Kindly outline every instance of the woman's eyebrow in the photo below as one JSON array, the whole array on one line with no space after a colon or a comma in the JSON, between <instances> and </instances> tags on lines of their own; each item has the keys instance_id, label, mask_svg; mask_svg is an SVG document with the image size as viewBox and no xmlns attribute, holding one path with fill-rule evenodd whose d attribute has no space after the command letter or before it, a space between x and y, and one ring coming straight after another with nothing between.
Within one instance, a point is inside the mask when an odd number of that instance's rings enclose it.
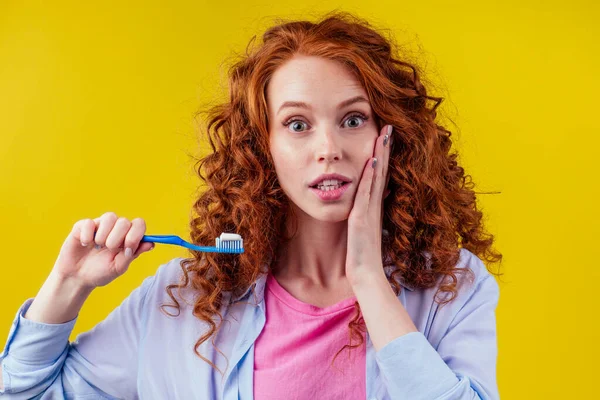
<instances>
[{"instance_id":1,"label":"woman's eyebrow","mask_svg":"<svg viewBox=\"0 0 600 400\"><path fill-rule=\"evenodd\" d=\"M277 112L278 115L284 108L289 108L296 107L300 108L311 109L310 105L306 103L297 101L285 101L280 107ZM340 103L337 108L340 109L348 106L358 102L364 102L369 103L369 101L363 96L360 95L346 100Z\"/></svg>"}]
</instances>

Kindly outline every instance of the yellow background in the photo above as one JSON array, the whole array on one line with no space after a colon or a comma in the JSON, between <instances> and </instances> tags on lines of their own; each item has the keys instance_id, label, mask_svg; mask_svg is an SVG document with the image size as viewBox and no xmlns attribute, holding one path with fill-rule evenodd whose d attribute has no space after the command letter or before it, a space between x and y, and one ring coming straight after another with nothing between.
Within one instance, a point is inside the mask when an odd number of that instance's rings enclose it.
<instances>
[{"instance_id":1,"label":"yellow background","mask_svg":"<svg viewBox=\"0 0 600 400\"><path fill-rule=\"evenodd\" d=\"M488 225L505 257L500 302L497 312L499 353L498 378L502 399L595 398L599 332L598 322L599 240L597 157L600 142L596 118L599 92L598 4L594 1L544 2L531 1L477 2L319 1L313 4L294 1L182 2L169 6L167 1L111 2L54 2L0 1L0 212L1 286L0 337L5 338L17 310L24 300L35 295L52 267L61 245L75 221L113 211L128 218L143 217L151 234L177 234L187 239L189 212L197 182L189 155L200 153L192 114L204 103L223 97L224 72L221 63L244 47L253 34L258 34L276 17L306 17L337 8L358 13L379 27L392 29L398 41L411 47L433 81L432 94L447 98L440 109L458 125L450 127L463 163L481 191L497 191L501 194L478 196ZM126 275L93 293L82 310L71 338L99 322L159 265L187 252L174 246L162 245L134 262Z\"/></svg>"}]
</instances>

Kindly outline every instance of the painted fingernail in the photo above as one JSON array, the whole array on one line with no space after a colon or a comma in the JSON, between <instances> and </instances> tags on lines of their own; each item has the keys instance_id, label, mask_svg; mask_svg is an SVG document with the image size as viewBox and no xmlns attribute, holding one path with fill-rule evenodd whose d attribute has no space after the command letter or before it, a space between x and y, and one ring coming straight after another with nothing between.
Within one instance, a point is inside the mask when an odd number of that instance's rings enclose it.
<instances>
[{"instance_id":1,"label":"painted fingernail","mask_svg":"<svg viewBox=\"0 0 600 400\"><path fill-rule=\"evenodd\" d=\"M391 135L392 131L393 131L393 127L392 125L388 125L387 134L390 135Z\"/></svg>"},{"instance_id":2,"label":"painted fingernail","mask_svg":"<svg viewBox=\"0 0 600 400\"><path fill-rule=\"evenodd\" d=\"M126 248L125 251L125 255L128 259L129 258L132 256L133 252L131 248Z\"/></svg>"},{"instance_id":3,"label":"painted fingernail","mask_svg":"<svg viewBox=\"0 0 600 400\"><path fill-rule=\"evenodd\" d=\"M375 168L377 162L377 158L374 158L372 164L372 168Z\"/></svg>"},{"instance_id":4,"label":"painted fingernail","mask_svg":"<svg viewBox=\"0 0 600 400\"><path fill-rule=\"evenodd\" d=\"M386 146L387 146L389 140L389 136L387 133L384 138L383 145Z\"/></svg>"}]
</instances>

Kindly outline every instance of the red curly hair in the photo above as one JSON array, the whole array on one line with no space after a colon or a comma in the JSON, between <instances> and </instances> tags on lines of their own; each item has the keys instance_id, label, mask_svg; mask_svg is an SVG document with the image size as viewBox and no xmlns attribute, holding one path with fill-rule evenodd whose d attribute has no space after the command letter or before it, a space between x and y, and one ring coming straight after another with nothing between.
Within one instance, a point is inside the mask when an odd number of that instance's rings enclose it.
<instances>
[{"instance_id":1,"label":"red curly hair","mask_svg":"<svg viewBox=\"0 0 600 400\"><path fill-rule=\"evenodd\" d=\"M341 63L354 73L367 92L379 129L386 123L394 126L389 168L391 194L384 200L383 227L389 233L382 238L382 256L394 269L389 280L397 296L401 290L397 277L415 288L431 288L443 277L437 293L451 294L437 303L444 305L456 297L457 273L472 273L467 269L456 268L461 246L489 263L501 262L502 255L492 250L493 236L485 232L471 178L457 162L457 153L450 153L452 133L436 122L436 110L444 98L428 96L417 67L401 58L392 38L387 38L373 28L370 23L349 13L335 11L324 16L317 22L301 21L281 22L269 28L262 36L263 43L251 49L256 36L252 38L244 56L229 68L229 101L207 109L205 131L213 151L196 162L195 167L206 188L194 203L190 225L192 243L209 244L223 232L236 232L244 238L245 253L239 255L192 252L192 257L182 260L182 281L165 289L179 312L181 307L172 292L190 286L198 295L192 313L211 327L196 343L194 350L197 355L218 370L216 366L198 352L197 347L217 333L224 319L220 313L224 292L241 295L262 273L271 272L270 262L277 260L279 246L290 238L284 237L286 220L293 213L287 197L279 185L270 153L266 88L275 70L295 55L318 56ZM365 327L357 301L356 315L349 325L350 344L343 347L333 359L345 348L354 348L363 344ZM352 337L358 338L358 344L352 345ZM219 315L219 324L212 317Z\"/></svg>"}]
</instances>

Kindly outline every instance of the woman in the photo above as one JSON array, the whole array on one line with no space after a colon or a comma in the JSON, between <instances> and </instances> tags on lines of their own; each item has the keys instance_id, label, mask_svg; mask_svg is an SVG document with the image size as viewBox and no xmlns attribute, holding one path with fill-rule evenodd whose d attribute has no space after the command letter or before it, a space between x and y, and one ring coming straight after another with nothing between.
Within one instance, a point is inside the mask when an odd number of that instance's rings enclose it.
<instances>
[{"instance_id":1,"label":"woman","mask_svg":"<svg viewBox=\"0 0 600 400\"><path fill-rule=\"evenodd\" d=\"M199 162L198 174L208 185L195 204L190 237L197 245L210 243L223 232L236 232L244 238L245 254L192 253L192 258L171 260L134 290L106 319L71 343L67 342L81 306L94 287L106 285L124 273L135 258L153 247L141 241L146 225L141 217L130 221L113 213L77 222L65 242L52 271L36 297L25 302L18 312L2 355L4 395L17 398L234 399L497 399L495 310L499 294L498 285L481 260L498 262L502 256L492 250L493 236L484 233L472 186L450 150L450 132L436 123L436 108L442 100L428 96L415 67L396 56L390 42L363 21L345 13L334 13L315 23L300 20L271 27L263 36L263 42L230 69L230 101L209 111L207 130L213 152Z\"/></svg>"}]
</instances>

